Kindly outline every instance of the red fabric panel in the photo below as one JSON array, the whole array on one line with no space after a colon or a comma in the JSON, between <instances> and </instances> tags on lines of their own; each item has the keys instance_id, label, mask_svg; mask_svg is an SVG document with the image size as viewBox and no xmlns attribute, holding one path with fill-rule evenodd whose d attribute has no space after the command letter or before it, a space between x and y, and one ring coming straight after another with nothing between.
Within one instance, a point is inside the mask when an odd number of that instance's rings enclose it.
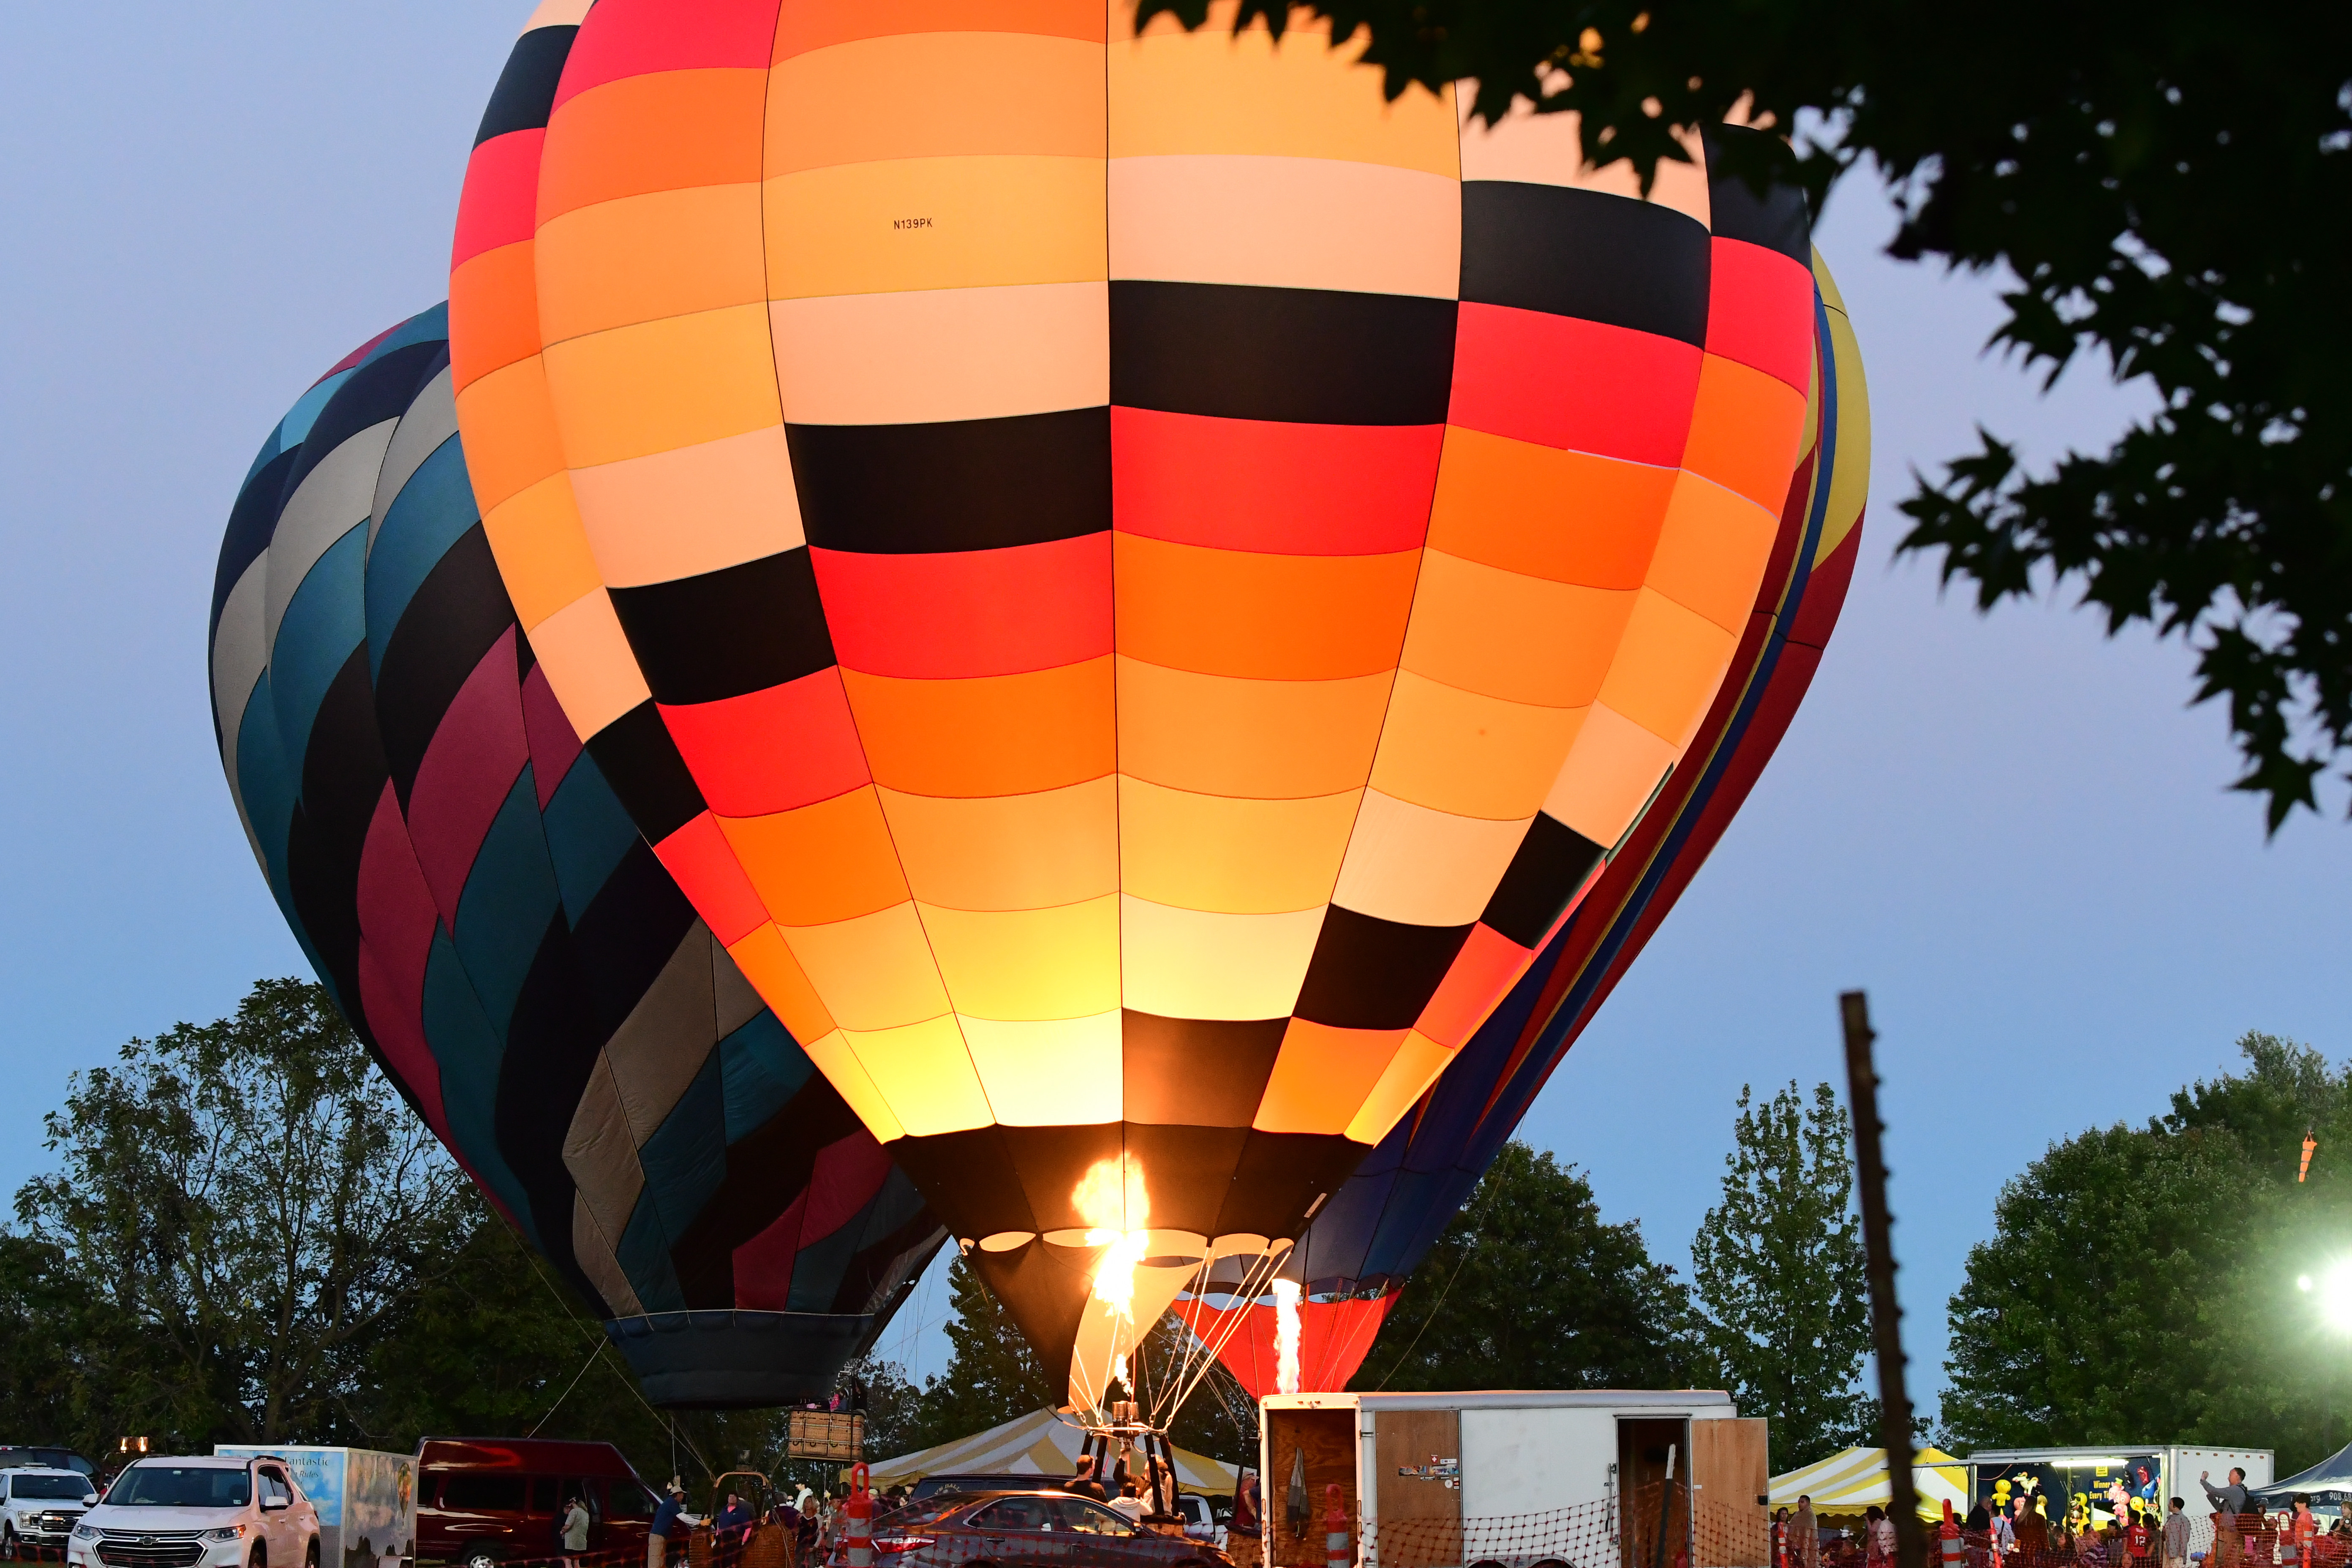
<instances>
[{"instance_id":1,"label":"red fabric panel","mask_svg":"<svg viewBox=\"0 0 2352 1568\"><path fill-rule=\"evenodd\" d=\"M812 548L810 554L837 658L842 667L868 674L919 679L949 679L1005 675L1055 668L1108 655L1112 650L1112 549L1108 531L1056 541L982 551L896 554L862 553Z\"/></svg>"},{"instance_id":2,"label":"red fabric panel","mask_svg":"<svg viewBox=\"0 0 2352 1568\"><path fill-rule=\"evenodd\" d=\"M1175 542L1265 553L1326 554L1391 553L1421 546L1426 538L1444 427L1300 425L1202 416L1114 406L1111 414L1115 530Z\"/></svg>"},{"instance_id":3,"label":"red fabric panel","mask_svg":"<svg viewBox=\"0 0 2352 1568\"><path fill-rule=\"evenodd\" d=\"M1374 1300L1352 1300L1329 1302L1302 1301L1300 1308L1300 1392L1342 1391L1361 1365L1400 1292L1392 1289ZM1235 1317L1241 1319L1218 1352L1218 1359L1255 1399L1276 1391L1278 1361L1276 1342L1276 1308L1269 1301L1258 1301L1243 1308L1222 1310L1199 1302L1180 1303L1175 1311L1202 1338L1213 1343Z\"/></svg>"},{"instance_id":4,"label":"red fabric panel","mask_svg":"<svg viewBox=\"0 0 2352 1568\"><path fill-rule=\"evenodd\" d=\"M837 668L829 668L782 685L709 703L660 707L663 721L713 813L727 817L748 817L780 812L829 799L870 782L870 775Z\"/></svg>"},{"instance_id":5,"label":"red fabric panel","mask_svg":"<svg viewBox=\"0 0 2352 1568\"><path fill-rule=\"evenodd\" d=\"M810 1194L805 1191L796 1195L789 1207L759 1234L732 1250L732 1268L736 1307L740 1310L788 1311L793 1273L801 1242L803 1212Z\"/></svg>"},{"instance_id":6,"label":"red fabric panel","mask_svg":"<svg viewBox=\"0 0 2352 1568\"><path fill-rule=\"evenodd\" d=\"M807 1205L803 1228L803 1246L829 1237L852 1221L880 1191L892 1168L893 1161L869 1133L862 1130L819 1150L814 1159L806 1197Z\"/></svg>"},{"instance_id":7,"label":"red fabric panel","mask_svg":"<svg viewBox=\"0 0 2352 1568\"><path fill-rule=\"evenodd\" d=\"M411 787L406 814L408 836L446 925L452 929L466 879L491 824L529 757L516 672L515 628L509 627L493 645L465 680L436 729Z\"/></svg>"},{"instance_id":8,"label":"red fabric panel","mask_svg":"<svg viewBox=\"0 0 2352 1568\"><path fill-rule=\"evenodd\" d=\"M1509 438L1672 468L1680 464L1686 444L1704 353L1692 344L1613 325L1496 305L1461 304L1449 423Z\"/></svg>"},{"instance_id":9,"label":"red fabric panel","mask_svg":"<svg viewBox=\"0 0 2352 1568\"><path fill-rule=\"evenodd\" d=\"M415 1094L430 1126L445 1145L451 1145L436 1062L425 1035L421 1015L423 984L437 917L435 901L413 851L392 784L386 781L362 848L355 903L360 939L357 958L361 1008L369 1030L396 1075Z\"/></svg>"},{"instance_id":10,"label":"red fabric panel","mask_svg":"<svg viewBox=\"0 0 2352 1568\"><path fill-rule=\"evenodd\" d=\"M1712 238L1710 298L1706 351L1742 363L1783 381L1801 393L1808 391L1814 349L1814 281L1810 270L1788 256L1748 242L1718 237Z\"/></svg>"},{"instance_id":11,"label":"red fabric panel","mask_svg":"<svg viewBox=\"0 0 2352 1568\"><path fill-rule=\"evenodd\" d=\"M499 135L473 149L462 185L452 250L452 270L478 255L499 247L530 239L535 232L538 172L546 132L541 128Z\"/></svg>"},{"instance_id":12,"label":"red fabric panel","mask_svg":"<svg viewBox=\"0 0 2352 1568\"><path fill-rule=\"evenodd\" d=\"M1532 953L1483 922L1475 924L1414 1026L1438 1044L1457 1047L1465 1043L1532 959Z\"/></svg>"},{"instance_id":13,"label":"red fabric panel","mask_svg":"<svg viewBox=\"0 0 2352 1568\"><path fill-rule=\"evenodd\" d=\"M688 6L672 0L599 0L583 22L571 51L554 100L556 108L591 88L625 78L673 70L716 68L768 68L776 26L779 0L700 0Z\"/></svg>"},{"instance_id":14,"label":"red fabric panel","mask_svg":"<svg viewBox=\"0 0 2352 1568\"><path fill-rule=\"evenodd\" d=\"M523 680L521 694L524 728L540 806L543 812L582 750L582 744L551 690L541 666L535 663Z\"/></svg>"},{"instance_id":15,"label":"red fabric panel","mask_svg":"<svg viewBox=\"0 0 2352 1568\"><path fill-rule=\"evenodd\" d=\"M1804 596L1790 622L1790 641L1824 647L1839 616L1856 567L1864 521L1859 518L1835 550L1814 568Z\"/></svg>"},{"instance_id":16,"label":"red fabric panel","mask_svg":"<svg viewBox=\"0 0 2352 1568\"><path fill-rule=\"evenodd\" d=\"M730 946L768 920L767 911L709 810L704 811L654 847L655 853L723 946Z\"/></svg>"}]
</instances>

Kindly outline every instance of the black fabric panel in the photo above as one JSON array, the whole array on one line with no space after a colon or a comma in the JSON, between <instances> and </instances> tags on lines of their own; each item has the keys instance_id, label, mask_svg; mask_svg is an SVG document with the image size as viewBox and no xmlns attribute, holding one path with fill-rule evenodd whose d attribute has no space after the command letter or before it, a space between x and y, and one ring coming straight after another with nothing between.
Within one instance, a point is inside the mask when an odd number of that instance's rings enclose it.
<instances>
[{"instance_id":1,"label":"black fabric panel","mask_svg":"<svg viewBox=\"0 0 2352 1568\"><path fill-rule=\"evenodd\" d=\"M289 890L303 928L331 973L335 991L356 1003L358 944L357 881L367 833L383 790L386 773L372 705L365 647L356 646L326 690L311 727L302 763L300 795L289 824L287 859Z\"/></svg>"},{"instance_id":2,"label":"black fabric panel","mask_svg":"<svg viewBox=\"0 0 2352 1568\"><path fill-rule=\"evenodd\" d=\"M208 628L208 640L217 635L218 622L226 598L247 569L270 544L282 510L287 478L299 459L300 446L278 454L256 472L238 494L232 509L217 562Z\"/></svg>"},{"instance_id":3,"label":"black fabric panel","mask_svg":"<svg viewBox=\"0 0 2352 1568\"><path fill-rule=\"evenodd\" d=\"M1708 229L1696 219L1669 207L1597 191L1503 181L1470 181L1463 184L1461 298L1465 300L1603 322L1704 346L1709 305L1710 258Z\"/></svg>"},{"instance_id":4,"label":"black fabric panel","mask_svg":"<svg viewBox=\"0 0 2352 1568\"><path fill-rule=\"evenodd\" d=\"M1006 1252L990 1252L975 1246L967 1256L968 1262L1033 1347L1057 1390L1065 1379L1091 1290L1092 1277L1106 1247L1061 1247L1038 1239Z\"/></svg>"},{"instance_id":5,"label":"black fabric panel","mask_svg":"<svg viewBox=\"0 0 2352 1568\"><path fill-rule=\"evenodd\" d=\"M1158 281L1114 280L1109 286L1113 405L1202 416L1283 422L1385 426L1433 425L1444 422L1449 405L1457 306L1454 300L1354 292Z\"/></svg>"},{"instance_id":6,"label":"black fabric panel","mask_svg":"<svg viewBox=\"0 0 2352 1568\"><path fill-rule=\"evenodd\" d=\"M1118 1161L1123 1146L1119 1123L1089 1125L999 1128L999 1135L1024 1195L1025 1207L1035 1222L1030 1228L1044 1231L1087 1227L1091 1222L1071 1201L1089 1171L1103 1161Z\"/></svg>"},{"instance_id":7,"label":"black fabric panel","mask_svg":"<svg viewBox=\"0 0 2352 1568\"><path fill-rule=\"evenodd\" d=\"M597 1032L585 1003L589 971L567 931L560 908L551 918L516 999L501 1062L493 1123L499 1149L524 1191L543 1251L589 1302L602 1300L579 1265L572 1247L575 1183L563 1159L563 1143L604 1037Z\"/></svg>"},{"instance_id":8,"label":"black fabric panel","mask_svg":"<svg viewBox=\"0 0 2352 1568\"><path fill-rule=\"evenodd\" d=\"M1375 1029L1407 1028L1416 1021L1467 937L1471 926L1430 927L1387 921L1333 905L1327 912L1296 1009L1297 1017L1336 1027Z\"/></svg>"},{"instance_id":9,"label":"black fabric panel","mask_svg":"<svg viewBox=\"0 0 2352 1568\"><path fill-rule=\"evenodd\" d=\"M958 1237L973 1240L1003 1231L1040 1231L1014 1167L1013 1152L1004 1141L1005 1128L992 1126L930 1136L900 1138L885 1146L930 1203L940 1221Z\"/></svg>"},{"instance_id":10,"label":"black fabric panel","mask_svg":"<svg viewBox=\"0 0 2352 1568\"><path fill-rule=\"evenodd\" d=\"M1254 1130L1247 1134L1230 1193L1217 1221L1218 1234L1245 1233L1296 1239L1301 1233L1308 1212L1334 1194L1372 1150L1338 1135L1265 1132Z\"/></svg>"},{"instance_id":11,"label":"black fabric panel","mask_svg":"<svg viewBox=\"0 0 2352 1568\"><path fill-rule=\"evenodd\" d=\"M788 426L787 437L806 538L818 548L873 553L920 553L997 549L1107 531L1112 524L1108 407L1091 407L1036 415L907 425Z\"/></svg>"},{"instance_id":12,"label":"black fabric panel","mask_svg":"<svg viewBox=\"0 0 2352 1568\"><path fill-rule=\"evenodd\" d=\"M433 566L402 614L388 640L376 680L375 707L385 760L404 811L423 757L462 685L495 643L517 624L481 526L478 522L459 538Z\"/></svg>"},{"instance_id":13,"label":"black fabric panel","mask_svg":"<svg viewBox=\"0 0 2352 1568\"><path fill-rule=\"evenodd\" d=\"M661 584L610 590L614 605L654 698L664 704L687 706L763 690L824 668L835 662L807 548L803 546L724 569Z\"/></svg>"},{"instance_id":14,"label":"black fabric panel","mask_svg":"<svg viewBox=\"0 0 2352 1568\"><path fill-rule=\"evenodd\" d=\"M653 703L649 700L632 709L585 742L585 747L635 824L648 840L657 843L706 810L706 803Z\"/></svg>"},{"instance_id":15,"label":"black fabric panel","mask_svg":"<svg viewBox=\"0 0 2352 1568\"><path fill-rule=\"evenodd\" d=\"M1802 191L1775 180L1760 196L1743 175L1717 173L1725 150L1744 145L1750 156L1785 158L1785 150L1767 146L1769 134L1743 127L1708 126L1702 129L1709 169L1710 222L1715 236L1746 241L1780 252L1811 269L1810 218Z\"/></svg>"},{"instance_id":16,"label":"black fabric panel","mask_svg":"<svg viewBox=\"0 0 2352 1568\"><path fill-rule=\"evenodd\" d=\"M794 1195L808 1187L817 1152L862 1129L862 1123L821 1076L813 1076L797 1094L762 1125L726 1149L726 1176L673 1247L670 1257L689 1309L734 1307L733 1251L772 1225Z\"/></svg>"},{"instance_id":17,"label":"black fabric panel","mask_svg":"<svg viewBox=\"0 0 2352 1568\"><path fill-rule=\"evenodd\" d=\"M631 845L583 913L572 933L580 968L575 984L593 1033L593 1048L600 1048L634 1010L678 947L696 918L688 900L641 837Z\"/></svg>"},{"instance_id":18,"label":"black fabric panel","mask_svg":"<svg viewBox=\"0 0 2352 1568\"><path fill-rule=\"evenodd\" d=\"M1287 1017L1249 1021L1175 1019L1130 1010L1123 1013L1123 1116L1128 1122L1245 1128L1254 1121L1288 1023Z\"/></svg>"},{"instance_id":19,"label":"black fabric panel","mask_svg":"<svg viewBox=\"0 0 2352 1568\"><path fill-rule=\"evenodd\" d=\"M1566 908L1570 900L1605 850L1548 814L1538 812L1480 918L1483 922L1523 947L1534 948Z\"/></svg>"},{"instance_id":20,"label":"black fabric panel","mask_svg":"<svg viewBox=\"0 0 2352 1568\"><path fill-rule=\"evenodd\" d=\"M1212 1237L1221 1233L1218 1221L1228 1201L1250 1132L1246 1125L1214 1127L1130 1124L1125 1129L1129 1156L1144 1173L1153 1226L1192 1231ZM1201 1076L1204 1086L1211 1075L1205 1069Z\"/></svg>"},{"instance_id":21,"label":"black fabric panel","mask_svg":"<svg viewBox=\"0 0 2352 1568\"><path fill-rule=\"evenodd\" d=\"M523 34L518 40L499 79L474 141L476 147L498 135L523 130L542 129L547 125L560 78L579 27L568 25L535 28Z\"/></svg>"},{"instance_id":22,"label":"black fabric panel","mask_svg":"<svg viewBox=\"0 0 2352 1568\"><path fill-rule=\"evenodd\" d=\"M876 1311L884 1317L896 1310L948 1236L929 1208L919 1205L911 1216L858 1250L837 1285L831 1310L837 1312ZM887 1185L873 1202L877 1205L891 1195Z\"/></svg>"},{"instance_id":23,"label":"black fabric panel","mask_svg":"<svg viewBox=\"0 0 2352 1568\"><path fill-rule=\"evenodd\" d=\"M419 390L449 363L446 341L436 339L404 345L355 370L328 401L299 448L299 460L288 476L285 493L289 499L307 475L333 450L357 432L405 414Z\"/></svg>"}]
</instances>

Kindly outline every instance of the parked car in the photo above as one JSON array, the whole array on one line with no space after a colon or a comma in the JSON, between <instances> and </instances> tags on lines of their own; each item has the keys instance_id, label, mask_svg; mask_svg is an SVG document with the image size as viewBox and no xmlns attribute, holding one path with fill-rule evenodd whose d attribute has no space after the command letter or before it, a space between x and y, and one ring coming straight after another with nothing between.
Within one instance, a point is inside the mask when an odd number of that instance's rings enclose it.
<instances>
[{"instance_id":1,"label":"parked car","mask_svg":"<svg viewBox=\"0 0 2352 1568\"><path fill-rule=\"evenodd\" d=\"M89 1476L72 1469L50 1468L16 1468L0 1470L0 1557L17 1559L28 1546L62 1552L74 1525L96 1500L96 1486Z\"/></svg>"},{"instance_id":2,"label":"parked car","mask_svg":"<svg viewBox=\"0 0 2352 1568\"><path fill-rule=\"evenodd\" d=\"M482 1437L425 1439L417 1452L416 1558L421 1562L466 1564L466 1568L491 1568L504 1561L548 1557L558 1552L563 1502L579 1495L591 1516L590 1552L644 1554L655 1499L617 1448L608 1443Z\"/></svg>"},{"instance_id":3,"label":"parked car","mask_svg":"<svg viewBox=\"0 0 2352 1568\"><path fill-rule=\"evenodd\" d=\"M1065 1568L1230 1568L1231 1559L1209 1542L1131 1523L1102 1503L1061 1490L978 1493L942 1492L875 1521L872 1539L877 1562L896 1568L1018 1568L1028 1563ZM835 1538L829 1559L835 1566L847 1564L845 1539Z\"/></svg>"},{"instance_id":4,"label":"parked car","mask_svg":"<svg viewBox=\"0 0 2352 1568\"><path fill-rule=\"evenodd\" d=\"M79 1568L320 1568L320 1529L316 1509L302 1494L281 1459L207 1456L141 1458L117 1475L100 1500L71 1530L68 1561Z\"/></svg>"}]
</instances>

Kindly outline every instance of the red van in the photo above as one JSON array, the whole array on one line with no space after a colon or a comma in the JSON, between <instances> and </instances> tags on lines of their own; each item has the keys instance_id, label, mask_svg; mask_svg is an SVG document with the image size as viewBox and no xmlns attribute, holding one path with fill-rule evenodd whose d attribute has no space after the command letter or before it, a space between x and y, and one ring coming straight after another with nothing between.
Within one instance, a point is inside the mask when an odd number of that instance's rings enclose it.
<instances>
[{"instance_id":1,"label":"red van","mask_svg":"<svg viewBox=\"0 0 2352 1568\"><path fill-rule=\"evenodd\" d=\"M616 1447L601 1442L478 1437L425 1439L417 1451L417 1560L481 1568L559 1557L561 1523L565 1499L580 1495L591 1517L589 1552L600 1554L626 1552L631 1563L643 1561L655 1499Z\"/></svg>"}]
</instances>

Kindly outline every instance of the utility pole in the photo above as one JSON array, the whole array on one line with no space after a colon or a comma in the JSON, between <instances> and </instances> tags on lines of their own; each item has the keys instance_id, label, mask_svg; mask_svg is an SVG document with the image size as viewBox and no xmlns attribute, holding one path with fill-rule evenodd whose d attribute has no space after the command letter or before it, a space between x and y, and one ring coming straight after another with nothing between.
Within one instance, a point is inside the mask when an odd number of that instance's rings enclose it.
<instances>
[{"instance_id":1,"label":"utility pole","mask_svg":"<svg viewBox=\"0 0 2352 1568\"><path fill-rule=\"evenodd\" d=\"M1875 1037L1869 1022L1866 994L1856 989L1840 995L1863 1226L1874 1345L1880 1387L1881 1435L1888 1468L1891 1514L1896 1535L1898 1568L1927 1568L1926 1539L1918 1514L1913 1471L1912 1411L1906 1390L1888 1205L1873 1046Z\"/></svg>"}]
</instances>

